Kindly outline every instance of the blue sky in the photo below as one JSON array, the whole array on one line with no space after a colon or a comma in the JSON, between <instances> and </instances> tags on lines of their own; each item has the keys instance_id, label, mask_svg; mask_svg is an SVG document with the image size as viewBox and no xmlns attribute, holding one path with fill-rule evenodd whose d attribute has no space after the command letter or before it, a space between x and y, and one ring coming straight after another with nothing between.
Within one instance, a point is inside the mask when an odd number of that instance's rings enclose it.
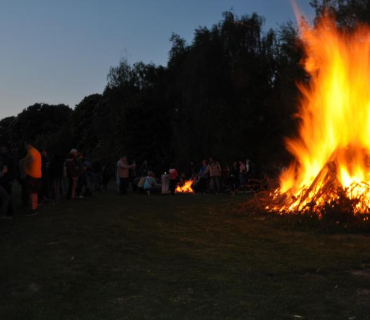
<instances>
[{"instance_id":1,"label":"blue sky","mask_svg":"<svg viewBox=\"0 0 370 320\"><path fill-rule=\"evenodd\" d=\"M106 84L106 77L110 67L117 65L120 59L125 58L131 63L139 61L150 62L166 66L170 44L169 39L173 31L191 43L195 29L200 26L210 27L222 19L222 12L232 9L235 14L240 15L256 12L266 18L266 28L274 28L290 19L295 21L291 0L65 0L0 0L0 119L7 116L16 115L25 108L37 102L42 102L51 104L64 103L73 107L86 96L95 93L102 93ZM310 19L315 15L309 5L309 0L297 0L298 4Z\"/></svg>"}]
</instances>

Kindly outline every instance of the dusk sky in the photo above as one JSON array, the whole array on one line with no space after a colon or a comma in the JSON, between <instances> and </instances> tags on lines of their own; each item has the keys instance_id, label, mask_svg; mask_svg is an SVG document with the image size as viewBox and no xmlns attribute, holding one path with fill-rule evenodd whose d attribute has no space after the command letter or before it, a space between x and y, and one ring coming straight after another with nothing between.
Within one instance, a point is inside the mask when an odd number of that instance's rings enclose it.
<instances>
[{"instance_id":1,"label":"dusk sky","mask_svg":"<svg viewBox=\"0 0 370 320\"><path fill-rule=\"evenodd\" d=\"M280 23L295 19L290 0L109 0L14 0L10 1L0 0L0 119L9 116L16 115L25 108L37 102L53 104L64 103L73 108L86 96L95 93L102 93L107 82L106 78L110 67L118 65L120 59L126 58L130 64L140 61L166 65L171 44L169 39L173 31L191 43L195 29L200 26L210 27L222 19L222 12L231 10L238 16L255 12L266 18L266 28L277 28ZM310 20L314 14L308 0L297 0L298 4Z\"/></svg>"}]
</instances>

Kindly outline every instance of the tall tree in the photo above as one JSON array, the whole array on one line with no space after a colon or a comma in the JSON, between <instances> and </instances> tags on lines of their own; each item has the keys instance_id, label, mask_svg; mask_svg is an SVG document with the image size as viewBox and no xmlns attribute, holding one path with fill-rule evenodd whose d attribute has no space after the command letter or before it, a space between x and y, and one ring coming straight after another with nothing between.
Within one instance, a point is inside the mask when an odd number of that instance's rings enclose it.
<instances>
[{"instance_id":1,"label":"tall tree","mask_svg":"<svg viewBox=\"0 0 370 320\"><path fill-rule=\"evenodd\" d=\"M0 121L0 143L9 143L11 139L12 127L16 119L16 117L12 116L14 117L9 117L5 118Z\"/></svg>"},{"instance_id":2,"label":"tall tree","mask_svg":"<svg viewBox=\"0 0 370 320\"><path fill-rule=\"evenodd\" d=\"M316 20L323 16L327 12L335 17L340 27L344 28L348 30L355 28L360 23L370 23L370 0L312 0L310 3L316 12Z\"/></svg>"},{"instance_id":3,"label":"tall tree","mask_svg":"<svg viewBox=\"0 0 370 320\"><path fill-rule=\"evenodd\" d=\"M32 140L41 147L49 148L54 148L58 145L67 147L69 139L67 134L68 130L63 129L73 111L67 106L62 104L56 105L50 105L42 103L37 103L23 110L13 121L11 127L10 142L16 149L23 149L23 143L27 140Z\"/></svg>"},{"instance_id":4,"label":"tall tree","mask_svg":"<svg viewBox=\"0 0 370 320\"><path fill-rule=\"evenodd\" d=\"M171 142L171 122L169 116L169 110L165 96L165 85L164 81L166 68L152 64L137 63L133 65L129 65L126 60L122 60L118 66L110 69L108 76L108 84L104 94L107 102L107 106L114 109L118 121L112 127L117 128L119 150L116 150L118 156L123 153L137 159L142 160L150 158L153 162L158 162L170 152L169 146Z\"/></svg>"}]
</instances>

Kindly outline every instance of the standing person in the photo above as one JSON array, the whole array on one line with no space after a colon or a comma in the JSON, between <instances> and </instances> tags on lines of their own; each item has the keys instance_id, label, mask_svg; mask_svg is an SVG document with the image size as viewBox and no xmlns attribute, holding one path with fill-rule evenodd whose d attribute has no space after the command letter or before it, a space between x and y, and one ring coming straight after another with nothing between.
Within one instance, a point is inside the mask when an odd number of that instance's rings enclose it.
<instances>
[{"instance_id":1,"label":"standing person","mask_svg":"<svg viewBox=\"0 0 370 320\"><path fill-rule=\"evenodd\" d=\"M0 170L3 170L3 174L0 178L0 184L10 197L7 209L7 214L10 216L14 215L13 214L13 208L11 200L12 190L13 181L15 176L14 169L14 161L9 152L8 146L4 145L3 144L0 148ZM6 168L5 172L4 172L3 168Z\"/></svg>"},{"instance_id":2,"label":"standing person","mask_svg":"<svg viewBox=\"0 0 370 320\"><path fill-rule=\"evenodd\" d=\"M230 176L233 189L234 190L238 189L239 185L239 166L237 161L234 161L230 171Z\"/></svg>"},{"instance_id":3,"label":"standing person","mask_svg":"<svg viewBox=\"0 0 370 320\"><path fill-rule=\"evenodd\" d=\"M245 163L246 173L248 176L251 172L251 162L248 158Z\"/></svg>"},{"instance_id":4,"label":"standing person","mask_svg":"<svg viewBox=\"0 0 370 320\"><path fill-rule=\"evenodd\" d=\"M135 168L135 164L131 165L128 165L127 158L126 156L122 156L118 162L117 163L117 176L119 179L119 194L122 195L124 194L127 195L127 191L129 178L129 169Z\"/></svg>"},{"instance_id":5,"label":"standing person","mask_svg":"<svg viewBox=\"0 0 370 320\"><path fill-rule=\"evenodd\" d=\"M28 191L30 198L31 211L27 214L34 215L38 214L38 209L37 211L38 203L38 195L41 191L42 177L42 169L41 171L42 163L41 154L37 149L33 147L31 143L26 143L26 147L27 153L25 160L25 169L27 177L27 183Z\"/></svg>"},{"instance_id":6,"label":"standing person","mask_svg":"<svg viewBox=\"0 0 370 320\"><path fill-rule=\"evenodd\" d=\"M29 197L27 187L27 179L25 167L25 158L23 158L19 160L18 165L18 180L21 187L21 197L23 206L27 206L28 204L28 199Z\"/></svg>"},{"instance_id":7,"label":"standing person","mask_svg":"<svg viewBox=\"0 0 370 320\"><path fill-rule=\"evenodd\" d=\"M196 173L195 166L193 161L192 160L189 164L188 171L188 175L189 179L193 179L195 177Z\"/></svg>"},{"instance_id":8,"label":"standing person","mask_svg":"<svg viewBox=\"0 0 370 320\"><path fill-rule=\"evenodd\" d=\"M134 159L133 161L133 165L135 165L135 167L132 168L130 172L130 178L132 186L133 192L136 192L137 190L137 180L135 184L135 181L137 177L136 167L136 162Z\"/></svg>"},{"instance_id":9,"label":"standing person","mask_svg":"<svg viewBox=\"0 0 370 320\"><path fill-rule=\"evenodd\" d=\"M84 178L85 191L83 194L83 196L91 196L93 195L92 191L96 181L95 174L92 168L92 166L88 158L86 157L85 157L82 164L84 173L83 180Z\"/></svg>"},{"instance_id":10,"label":"standing person","mask_svg":"<svg viewBox=\"0 0 370 320\"><path fill-rule=\"evenodd\" d=\"M101 155L99 155L96 160L92 163L92 169L95 175L95 191L101 191L102 182L103 164L103 159Z\"/></svg>"},{"instance_id":11,"label":"standing person","mask_svg":"<svg viewBox=\"0 0 370 320\"><path fill-rule=\"evenodd\" d=\"M55 153L54 153L50 162L49 169L49 174L52 191L52 193L54 196L54 204L57 205L59 204L61 196L60 193L61 188L61 184L63 177L63 158L59 155Z\"/></svg>"},{"instance_id":12,"label":"standing person","mask_svg":"<svg viewBox=\"0 0 370 320\"><path fill-rule=\"evenodd\" d=\"M171 195L175 195L175 190L177 185L178 173L176 169L175 168L174 164L171 164L170 166L169 173L170 185L170 189Z\"/></svg>"},{"instance_id":13,"label":"standing person","mask_svg":"<svg viewBox=\"0 0 370 320\"><path fill-rule=\"evenodd\" d=\"M243 187L246 185L246 168L245 164L241 161L239 161L239 174L240 186Z\"/></svg>"},{"instance_id":14,"label":"standing person","mask_svg":"<svg viewBox=\"0 0 370 320\"><path fill-rule=\"evenodd\" d=\"M10 199L10 196L2 186L0 184L0 203L1 201L0 218L3 219L10 219L13 217L11 216L7 215L8 211L8 207ZM5 165L0 172L0 178L7 174L7 168Z\"/></svg>"},{"instance_id":15,"label":"standing person","mask_svg":"<svg viewBox=\"0 0 370 320\"><path fill-rule=\"evenodd\" d=\"M83 153L79 152L77 154L76 161L76 165L78 173L77 183L76 190L76 196L80 198L83 198L83 194L82 196L84 186L86 185L85 172L85 168L83 164L84 162L84 157Z\"/></svg>"},{"instance_id":16,"label":"standing person","mask_svg":"<svg viewBox=\"0 0 370 320\"><path fill-rule=\"evenodd\" d=\"M246 162L246 171L247 177L248 179L255 178L255 173L256 175L255 169L255 165L251 160L247 159Z\"/></svg>"},{"instance_id":17,"label":"standing person","mask_svg":"<svg viewBox=\"0 0 370 320\"><path fill-rule=\"evenodd\" d=\"M201 166L198 174L197 189L198 192L202 192L202 193L206 192L208 179L207 166L208 168L207 160L203 159L205 160L202 160Z\"/></svg>"},{"instance_id":18,"label":"standing person","mask_svg":"<svg viewBox=\"0 0 370 320\"><path fill-rule=\"evenodd\" d=\"M47 151L43 148L40 150L42 162L42 184L41 191L39 197L39 201L44 201L42 202L48 203L49 201L49 197L50 197L49 193L48 164L48 158Z\"/></svg>"},{"instance_id":19,"label":"standing person","mask_svg":"<svg viewBox=\"0 0 370 320\"><path fill-rule=\"evenodd\" d=\"M210 157L209 159L209 163L207 168L206 173L210 173L209 174L211 178L212 189L216 191L216 194L222 192L221 183L221 166L219 162L214 159L214 157Z\"/></svg>"},{"instance_id":20,"label":"standing person","mask_svg":"<svg viewBox=\"0 0 370 320\"><path fill-rule=\"evenodd\" d=\"M76 163L76 161L77 149L75 153L74 150L76 149L72 149L66 161L66 167L68 182L69 182L68 187L66 198L67 200L72 199L72 200L76 198L76 193L78 174L78 169Z\"/></svg>"},{"instance_id":21,"label":"standing person","mask_svg":"<svg viewBox=\"0 0 370 320\"><path fill-rule=\"evenodd\" d=\"M102 171L102 182L103 188L106 192L108 189L108 184L110 180L111 176L111 166L108 165L108 162L106 157L104 157L102 161L102 166L103 164ZM135 164L135 160L134 163L132 164Z\"/></svg>"}]
</instances>

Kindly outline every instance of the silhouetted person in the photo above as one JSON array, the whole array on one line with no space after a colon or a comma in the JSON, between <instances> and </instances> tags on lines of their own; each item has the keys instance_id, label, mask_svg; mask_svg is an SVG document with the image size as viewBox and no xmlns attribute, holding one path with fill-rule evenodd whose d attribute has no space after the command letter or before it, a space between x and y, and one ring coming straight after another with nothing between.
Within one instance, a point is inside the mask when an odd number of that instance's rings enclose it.
<instances>
[{"instance_id":1,"label":"silhouetted person","mask_svg":"<svg viewBox=\"0 0 370 320\"><path fill-rule=\"evenodd\" d=\"M26 147L27 153L25 160L25 166L27 178L27 183L28 191L30 198L31 212L30 210L29 215L34 215L38 213L37 209L38 205L38 195L41 191L42 177L42 172L41 168L42 164L41 155L37 149L33 147L31 143L26 143Z\"/></svg>"},{"instance_id":2,"label":"silhouetted person","mask_svg":"<svg viewBox=\"0 0 370 320\"><path fill-rule=\"evenodd\" d=\"M61 186L63 175L63 157L55 153L54 153L50 162L49 168L49 172L50 182L54 199L55 206L56 205L58 205L60 201L61 195Z\"/></svg>"},{"instance_id":3,"label":"silhouetted person","mask_svg":"<svg viewBox=\"0 0 370 320\"><path fill-rule=\"evenodd\" d=\"M198 180L196 186L197 191L202 193L206 192L208 179L209 176L207 172L207 166L208 168L207 160L203 159L202 162L198 175Z\"/></svg>"},{"instance_id":4,"label":"silhouetted person","mask_svg":"<svg viewBox=\"0 0 370 320\"><path fill-rule=\"evenodd\" d=\"M235 161L232 166L230 170L230 177L232 185L233 190L234 190L238 188L240 184L239 176L239 172L240 168L238 163L239 162Z\"/></svg>"},{"instance_id":5,"label":"silhouetted person","mask_svg":"<svg viewBox=\"0 0 370 320\"><path fill-rule=\"evenodd\" d=\"M117 163L117 176L119 179L119 191L120 195L124 195L123 194L127 195L127 191L129 178L129 169L135 168L135 165L128 165L127 158L126 156L122 156L118 162Z\"/></svg>"},{"instance_id":6,"label":"silhouetted person","mask_svg":"<svg viewBox=\"0 0 370 320\"><path fill-rule=\"evenodd\" d=\"M241 161L239 161L239 177L240 185L241 187L245 186L247 182L246 179L246 168L245 164Z\"/></svg>"},{"instance_id":7,"label":"silhouetted person","mask_svg":"<svg viewBox=\"0 0 370 320\"><path fill-rule=\"evenodd\" d=\"M192 160L189 164L188 168L188 172L187 172L189 179L192 179L196 174L195 166L193 161Z\"/></svg>"},{"instance_id":8,"label":"silhouetted person","mask_svg":"<svg viewBox=\"0 0 370 320\"><path fill-rule=\"evenodd\" d=\"M83 192L84 186L86 189L86 182L85 173L86 169L84 165L84 157L83 153L79 152L78 152L76 160L76 165L78 173L77 183L76 192L76 196L83 198Z\"/></svg>"},{"instance_id":9,"label":"silhouetted person","mask_svg":"<svg viewBox=\"0 0 370 320\"><path fill-rule=\"evenodd\" d=\"M171 164L169 170L170 187L170 191L172 195L175 195L176 185L177 187L178 174L177 170L175 168L174 164Z\"/></svg>"},{"instance_id":10,"label":"silhouetted person","mask_svg":"<svg viewBox=\"0 0 370 320\"><path fill-rule=\"evenodd\" d=\"M18 165L18 181L21 187L21 197L23 206L27 206L29 201L29 197L27 185L27 178L25 164L25 158L23 158L19 160Z\"/></svg>"},{"instance_id":11,"label":"silhouetted person","mask_svg":"<svg viewBox=\"0 0 370 320\"><path fill-rule=\"evenodd\" d=\"M206 173L209 173L211 180L211 185L213 190L217 192L215 193L220 193L222 192L221 183L221 166L219 162L214 159L214 157L210 157L209 162Z\"/></svg>"},{"instance_id":12,"label":"silhouetted person","mask_svg":"<svg viewBox=\"0 0 370 320\"><path fill-rule=\"evenodd\" d=\"M42 162L42 184L41 191L39 197L39 201L49 202L49 197L50 197L49 193L49 189L50 185L49 184L48 165L48 157L47 152L44 148L40 150Z\"/></svg>"},{"instance_id":13,"label":"silhouetted person","mask_svg":"<svg viewBox=\"0 0 370 320\"><path fill-rule=\"evenodd\" d=\"M66 167L68 182L68 188L66 198L67 200L76 198L76 192L78 173L78 169L76 163L77 150L76 149L72 149L66 161Z\"/></svg>"},{"instance_id":14,"label":"silhouetted person","mask_svg":"<svg viewBox=\"0 0 370 320\"><path fill-rule=\"evenodd\" d=\"M93 162L92 167L93 171L95 174L95 191L100 191L103 183L103 159L101 155L99 155L97 159Z\"/></svg>"},{"instance_id":15,"label":"silhouetted person","mask_svg":"<svg viewBox=\"0 0 370 320\"><path fill-rule=\"evenodd\" d=\"M10 196L2 186L0 184L0 200L1 204L0 211L0 218L3 219L11 219L12 217L8 215L7 216L9 202L10 200ZM5 165L0 172L0 180L6 173L7 175L7 168Z\"/></svg>"},{"instance_id":16,"label":"silhouetted person","mask_svg":"<svg viewBox=\"0 0 370 320\"><path fill-rule=\"evenodd\" d=\"M11 200L12 190L12 186L15 175L14 165L14 161L10 154L8 149L7 146L3 145L0 148L0 170L2 170L6 167L6 172L3 172L2 176L0 178L0 184L7 193L9 196L9 201L7 209L7 215L9 216L13 216L13 208Z\"/></svg>"}]
</instances>

